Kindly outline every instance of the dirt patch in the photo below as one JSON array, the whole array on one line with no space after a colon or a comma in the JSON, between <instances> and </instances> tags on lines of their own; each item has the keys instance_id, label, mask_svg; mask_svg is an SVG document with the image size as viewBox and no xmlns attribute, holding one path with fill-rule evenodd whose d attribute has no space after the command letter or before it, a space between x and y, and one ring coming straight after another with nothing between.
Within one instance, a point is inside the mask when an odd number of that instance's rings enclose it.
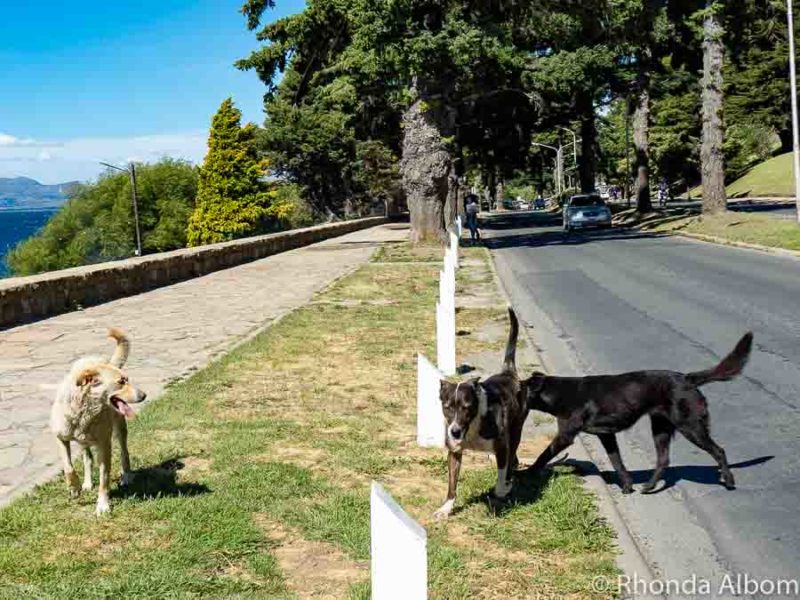
<instances>
[{"instance_id":1,"label":"dirt patch","mask_svg":"<svg viewBox=\"0 0 800 600\"><path fill-rule=\"evenodd\" d=\"M272 552L286 580L287 588L301 600L311 599L318 600L336 600L346 597L349 589L353 584L365 580L369 574L369 563L349 559L333 545L323 542L305 540L299 532L274 521L263 515L257 514L254 519L274 545Z\"/></svg>"},{"instance_id":2,"label":"dirt patch","mask_svg":"<svg viewBox=\"0 0 800 600\"><path fill-rule=\"evenodd\" d=\"M288 447L281 444L275 444L268 454L261 455L254 457L255 461L271 462L275 461L282 462L288 462L303 468L313 468L324 464L329 458L329 454L322 449L296 446L294 447Z\"/></svg>"},{"instance_id":3,"label":"dirt patch","mask_svg":"<svg viewBox=\"0 0 800 600\"><path fill-rule=\"evenodd\" d=\"M187 457L182 460L184 467L179 471L182 479L194 479L199 474L208 472L210 470L211 460L209 459L191 456L193 457Z\"/></svg>"}]
</instances>

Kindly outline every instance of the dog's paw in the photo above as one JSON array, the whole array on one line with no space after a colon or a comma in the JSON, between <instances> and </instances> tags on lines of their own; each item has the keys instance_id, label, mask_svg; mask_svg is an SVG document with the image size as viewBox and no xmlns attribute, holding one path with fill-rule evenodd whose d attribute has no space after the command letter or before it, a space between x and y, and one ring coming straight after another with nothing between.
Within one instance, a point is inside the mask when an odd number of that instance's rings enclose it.
<instances>
[{"instance_id":1,"label":"dog's paw","mask_svg":"<svg viewBox=\"0 0 800 600\"><path fill-rule=\"evenodd\" d=\"M109 504L108 498L103 497L99 497L96 507L95 514L99 517L110 513L111 509L110 502Z\"/></svg>"},{"instance_id":2,"label":"dog's paw","mask_svg":"<svg viewBox=\"0 0 800 600\"><path fill-rule=\"evenodd\" d=\"M76 498L80 496L81 491L81 487L80 482L76 473L72 472L65 476L71 499L72 498Z\"/></svg>"},{"instance_id":3,"label":"dog's paw","mask_svg":"<svg viewBox=\"0 0 800 600\"><path fill-rule=\"evenodd\" d=\"M652 493L656 486L656 483L648 483L644 485L643 485L640 491L641 491L642 494L647 494Z\"/></svg>"},{"instance_id":4,"label":"dog's paw","mask_svg":"<svg viewBox=\"0 0 800 600\"><path fill-rule=\"evenodd\" d=\"M622 494L629 495L627 494L632 494L634 491L633 485L631 484L627 484L622 487Z\"/></svg>"},{"instance_id":5,"label":"dog's paw","mask_svg":"<svg viewBox=\"0 0 800 600\"><path fill-rule=\"evenodd\" d=\"M728 477L723 476L721 481L724 486L727 490L735 490L736 488L735 480L732 476L728 476Z\"/></svg>"},{"instance_id":6,"label":"dog's paw","mask_svg":"<svg viewBox=\"0 0 800 600\"><path fill-rule=\"evenodd\" d=\"M434 513L433 518L436 520L444 520L448 518L451 513L453 508L454 502L453 500L448 500Z\"/></svg>"}]
</instances>

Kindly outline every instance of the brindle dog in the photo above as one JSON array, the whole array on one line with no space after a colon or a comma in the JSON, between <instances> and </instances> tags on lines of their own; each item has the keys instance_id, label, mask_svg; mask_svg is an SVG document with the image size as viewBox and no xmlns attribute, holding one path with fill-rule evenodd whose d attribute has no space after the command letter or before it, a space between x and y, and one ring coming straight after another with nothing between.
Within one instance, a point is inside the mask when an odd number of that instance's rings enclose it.
<instances>
[{"instance_id":1,"label":"brindle dog","mask_svg":"<svg viewBox=\"0 0 800 600\"><path fill-rule=\"evenodd\" d=\"M747 333L728 356L712 369L686 374L670 371L649 370L616 375L576 377L558 377L535 373L521 384L529 409L540 410L558 418L558 435L528 470L535 471L542 469L551 459L570 446L579 432L598 435L620 480L623 493L632 493L634 483L621 458L615 434L631 427L646 413L650 416L652 433L657 454L657 464L650 480L641 488L644 494L652 491L668 466L670 444L676 430L680 432L691 442L711 455L719 465L723 485L732 490L735 484L724 450L711 438L709 427L709 413L706 399L698 388L708 383L732 379L741 373L749 358L753 339L752 333Z\"/></svg>"},{"instance_id":2,"label":"brindle dog","mask_svg":"<svg viewBox=\"0 0 800 600\"><path fill-rule=\"evenodd\" d=\"M518 466L517 451L528 409L521 395L521 387L516 368L516 349L519 330L518 319L510 306L508 312L511 326L505 354L503 371L482 381L477 378L455 384L443 380L440 389L440 398L446 422L446 444L449 451L448 463L449 473L447 500L433 516L445 519L451 512L454 505L459 474L464 450L493 451L496 456L498 475L494 492L496 497L505 498L511 490L513 470Z\"/></svg>"}]
</instances>

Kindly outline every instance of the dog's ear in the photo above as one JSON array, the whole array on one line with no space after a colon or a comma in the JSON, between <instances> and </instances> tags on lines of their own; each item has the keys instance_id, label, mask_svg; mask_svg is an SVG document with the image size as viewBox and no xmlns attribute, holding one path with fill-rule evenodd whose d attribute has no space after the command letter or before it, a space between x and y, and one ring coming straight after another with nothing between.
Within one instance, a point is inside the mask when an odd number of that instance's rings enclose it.
<instances>
[{"instance_id":1,"label":"dog's ear","mask_svg":"<svg viewBox=\"0 0 800 600\"><path fill-rule=\"evenodd\" d=\"M453 394L456 385L444 379L440 380L440 399L444 400Z\"/></svg>"},{"instance_id":2,"label":"dog's ear","mask_svg":"<svg viewBox=\"0 0 800 600\"><path fill-rule=\"evenodd\" d=\"M478 388L477 387L480 381L480 377L475 377L473 378L468 380L467 383L474 388Z\"/></svg>"},{"instance_id":3,"label":"dog's ear","mask_svg":"<svg viewBox=\"0 0 800 600\"><path fill-rule=\"evenodd\" d=\"M84 387L88 385L94 385L100 381L99 373L96 369L92 368L87 368L82 371L77 375L76 380L76 385L79 387Z\"/></svg>"},{"instance_id":4,"label":"dog's ear","mask_svg":"<svg viewBox=\"0 0 800 600\"><path fill-rule=\"evenodd\" d=\"M543 373L537 371L532 374L530 378L526 382L526 386L529 392L536 393L540 392L543 388L546 381L547 376Z\"/></svg>"}]
</instances>

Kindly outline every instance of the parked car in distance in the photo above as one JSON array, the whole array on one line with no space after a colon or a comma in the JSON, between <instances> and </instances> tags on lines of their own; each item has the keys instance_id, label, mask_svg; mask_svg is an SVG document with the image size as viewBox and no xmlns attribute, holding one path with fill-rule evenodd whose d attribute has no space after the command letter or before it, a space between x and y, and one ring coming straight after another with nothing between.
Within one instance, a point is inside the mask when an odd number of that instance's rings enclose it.
<instances>
[{"instance_id":1,"label":"parked car in distance","mask_svg":"<svg viewBox=\"0 0 800 600\"><path fill-rule=\"evenodd\" d=\"M526 211L531 209L531 203L525 200L520 200L522 201L517 201L517 208L520 210L524 210Z\"/></svg>"},{"instance_id":2,"label":"parked car in distance","mask_svg":"<svg viewBox=\"0 0 800 600\"><path fill-rule=\"evenodd\" d=\"M534 210L544 210L546 207L546 200L540 197L536 199L533 206Z\"/></svg>"},{"instance_id":3,"label":"parked car in distance","mask_svg":"<svg viewBox=\"0 0 800 600\"><path fill-rule=\"evenodd\" d=\"M502 204L503 208L507 210L515 210L516 208L516 202L517 201L512 198L508 197L503 199Z\"/></svg>"},{"instance_id":4,"label":"parked car in distance","mask_svg":"<svg viewBox=\"0 0 800 600\"><path fill-rule=\"evenodd\" d=\"M610 210L603 199L598 194L574 195L568 200L563 209L563 226L565 231L569 232L575 229L579 229L591 227L597 227L606 228L611 227L612 221L612 215Z\"/></svg>"}]
</instances>

